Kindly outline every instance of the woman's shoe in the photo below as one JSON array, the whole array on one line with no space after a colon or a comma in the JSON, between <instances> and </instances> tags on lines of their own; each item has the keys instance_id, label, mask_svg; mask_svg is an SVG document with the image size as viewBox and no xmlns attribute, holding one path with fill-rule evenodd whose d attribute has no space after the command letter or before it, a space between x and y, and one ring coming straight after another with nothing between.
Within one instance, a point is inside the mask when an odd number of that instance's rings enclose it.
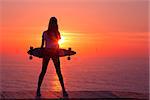
<instances>
[{"instance_id":1,"label":"woman's shoe","mask_svg":"<svg viewBox=\"0 0 150 100\"><path fill-rule=\"evenodd\" d=\"M68 97L68 93L65 91L63 91L63 97Z\"/></svg>"},{"instance_id":2,"label":"woman's shoe","mask_svg":"<svg viewBox=\"0 0 150 100\"><path fill-rule=\"evenodd\" d=\"M41 94L40 91L37 91L36 93L36 97L37 95L38 97L42 95Z\"/></svg>"}]
</instances>

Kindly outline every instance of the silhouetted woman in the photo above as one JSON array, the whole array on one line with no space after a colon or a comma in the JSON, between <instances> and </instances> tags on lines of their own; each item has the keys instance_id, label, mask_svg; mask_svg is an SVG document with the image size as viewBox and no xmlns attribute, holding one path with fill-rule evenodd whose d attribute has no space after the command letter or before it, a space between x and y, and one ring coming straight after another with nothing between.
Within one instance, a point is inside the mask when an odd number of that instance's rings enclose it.
<instances>
[{"instance_id":1,"label":"silhouetted woman","mask_svg":"<svg viewBox=\"0 0 150 100\"><path fill-rule=\"evenodd\" d=\"M57 19L55 17L51 17L49 23L48 30L44 31L42 37L42 41L41 48L43 48L44 47L44 43L47 51L49 50L53 50L57 52L57 51L59 48L58 40L61 38L60 35L58 28ZM56 56L51 57L52 59L55 67L56 71L57 74L62 88L63 96L68 96L67 92L66 91L64 86L63 77L61 73L60 65L60 61L59 56L55 55ZM50 59L50 57L47 56L46 55L43 59L42 64L42 70L39 76L38 85L37 92L37 96L41 96L40 89L43 79L47 69L48 64Z\"/></svg>"}]
</instances>

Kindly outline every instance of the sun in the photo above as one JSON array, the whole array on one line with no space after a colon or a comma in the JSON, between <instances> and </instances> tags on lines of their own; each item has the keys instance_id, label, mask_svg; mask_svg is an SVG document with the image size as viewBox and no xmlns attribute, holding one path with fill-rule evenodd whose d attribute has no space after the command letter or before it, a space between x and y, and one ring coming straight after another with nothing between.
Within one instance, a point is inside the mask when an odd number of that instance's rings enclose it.
<instances>
[{"instance_id":1,"label":"sun","mask_svg":"<svg viewBox=\"0 0 150 100\"><path fill-rule=\"evenodd\" d=\"M61 38L58 42L59 45L63 44L65 41L64 36L61 36Z\"/></svg>"}]
</instances>

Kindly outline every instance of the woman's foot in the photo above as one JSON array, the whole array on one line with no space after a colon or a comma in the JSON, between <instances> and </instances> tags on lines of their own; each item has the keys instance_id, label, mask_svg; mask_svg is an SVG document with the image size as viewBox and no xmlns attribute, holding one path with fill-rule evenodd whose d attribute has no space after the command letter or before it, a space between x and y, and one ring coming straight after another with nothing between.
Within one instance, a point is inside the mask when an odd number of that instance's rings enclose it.
<instances>
[{"instance_id":1,"label":"woman's foot","mask_svg":"<svg viewBox=\"0 0 150 100\"><path fill-rule=\"evenodd\" d=\"M65 91L63 91L63 97L68 97L68 93Z\"/></svg>"},{"instance_id":2,"label":"woman's foot","mask_svg":"<svg viewBox=\"0 0 150 100\"><path fill-rule=\"evenodd\" d=\"M41 94L40 90L37 90L36 95L36 96L40 97L38 96L41 96Z\"/></svg>"}]
</instances>

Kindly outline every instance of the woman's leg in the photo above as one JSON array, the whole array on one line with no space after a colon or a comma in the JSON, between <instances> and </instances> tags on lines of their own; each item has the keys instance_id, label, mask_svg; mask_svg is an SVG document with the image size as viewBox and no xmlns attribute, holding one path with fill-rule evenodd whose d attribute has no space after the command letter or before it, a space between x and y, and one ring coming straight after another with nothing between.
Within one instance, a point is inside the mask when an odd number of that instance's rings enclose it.
<instances>
[{"instance_id":1,"label":"woman's leg","mask_svg":"<svg viewBox=\"0 0 150 100\"><path fill-rule=\"evenodd\" d=\"M42 95L40 93L40 89L44 76L46 72L47 68L50 58L48 57L44 57L46 58L43 58L42 64L42 68L41 72L39 76L38 85L37 92L37 96L38 96Z\"/></svg>"},{"instance_id":2,"label":"woman's leg","mask_svg":"<svg viewBox=\"0 0 150 100\"><path fill-rule=\"evenodd\" d=\"M68 95L65 89L64 84L63 77L61 73L60 64L60 62L59 57L53 57L52 60L53 60L56 71L57 74L62 88L63 94L64 92L67 96Z\"/></svg>"}]
</instances>

